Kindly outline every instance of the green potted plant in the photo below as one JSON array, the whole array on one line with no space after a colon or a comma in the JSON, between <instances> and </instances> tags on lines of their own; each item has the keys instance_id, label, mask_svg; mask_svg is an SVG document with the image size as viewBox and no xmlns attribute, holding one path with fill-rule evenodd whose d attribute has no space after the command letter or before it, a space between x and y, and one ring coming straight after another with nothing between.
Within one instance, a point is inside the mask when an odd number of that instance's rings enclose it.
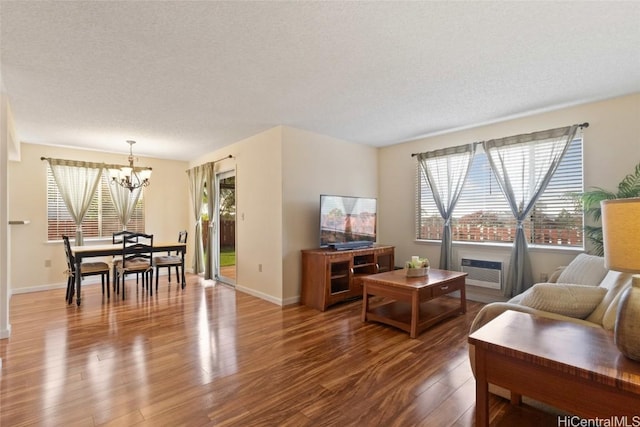
<instances>
[{"instance_id":1,"label":"green potted plant","mask_svg":"<svg viewBox=\"0 0 640 427\"><path fill-rule=\"evenodd\" d=\"M596 223L600 224L601 214L600 202L604 200L633 198L640 197L640 164L636 165L634 173L629 174L617 185L617 193L596 187L579 195L579 198L584 208L585 215L592 218ZM604 252L603 247L602 225L585 225L584 233L587 239L592 243L593 247L592 253L599 256L603 256Z\"/></svg>"}]
</instances>

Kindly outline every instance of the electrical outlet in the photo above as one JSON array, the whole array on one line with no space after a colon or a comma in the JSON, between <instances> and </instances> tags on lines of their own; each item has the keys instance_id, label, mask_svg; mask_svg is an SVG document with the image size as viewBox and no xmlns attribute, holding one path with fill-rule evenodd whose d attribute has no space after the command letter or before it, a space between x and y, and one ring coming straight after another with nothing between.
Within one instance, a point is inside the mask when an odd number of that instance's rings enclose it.
<instances>
[{"instance_id":1,"label":"electrical outlet","mask_svg":"<svg viewBox=\"0 0 640 427\"><path fill-rule=\"evenodd\" d=\"M46 268L51 267L51 261L50 259L46 259L44 262L44 267Z\"/></svg>"},{"instance_id":2,"label":"electrical outlet","mask_svg":"<svg viewBox=\"0 0 640 427\"><path fill-rule=\"evenodd\" d=\"M262 272L262 264L258 264L258 271L261 272Z\"/></svg>"},{"instance_id":3,"label":"electrical outlet","mask_svg":"<svg viewBox=\"0 0 640 427\"><path fill-rule=\"evenodd\" d=\"M541 273L540 276L540 282L547 282L548 280L548 274L546 273Z\"/></svg>"}]
</instances>

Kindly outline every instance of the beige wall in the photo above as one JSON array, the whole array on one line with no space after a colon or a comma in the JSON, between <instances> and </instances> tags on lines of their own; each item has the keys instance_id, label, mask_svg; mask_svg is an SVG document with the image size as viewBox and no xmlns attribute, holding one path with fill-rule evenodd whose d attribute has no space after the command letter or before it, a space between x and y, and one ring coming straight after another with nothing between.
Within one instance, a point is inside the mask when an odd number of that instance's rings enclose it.
<instances>
[{"instance_id":1,"label":"beige wall","mask_svg":"<svg viewBox=\"0 0 640 427\"><path fill-rule=\"evenodd\" d=\"M10 282L12 293L39 290L64 285L66 265L62 243L47 243L46 170L46 162L40 160L40 157L49 157L98 162L126 164L126 154L115 154L31 144L21 144L21 161L9 162L9 215L11 219L30 220L29 224L12 226L10 244L11 277ZM146 158L140 158L137 164L152 167L151 185L145 189L145 212L146 232L153 233L156 240L176 240L178 231L188 227L188 202L186 170L187 162ZM51 267L45 267L45 260L51 260ZM90 238L84 244L91 244Z\"/></svg>"},{"instance_id":2,"label":"beige wall","mask_svg":"<svg viewBox=\"0 0 640 427\"><path fill-rule=\"evenodd\" d=\"M8 160L11 142L11 136L13 133L13 126L10 119L9 104L6 94L0 91L0 339L6 338L10 336L11 326L9 320L10 270L11 272L9 247L10 231L8 224Z\"/></svg>"},{"instance_id":3,"label":"beige wall","mask_svg":"<svg viewBox=\"0 0 640 427\"><path fill-rule=\"evenodd\" d=\"M300 250L318 246L319 194L324 193L375 197L377 193L377 149L340 140L288 127L279 126L198 158L189 165L193 166L233 155L233 159L222 161L216 165L217 172L222 172L236 168L237 234L237 289L282 305L298 302L300 294ZM262 264L262 272L258 271L258 264Z\"/></svg>"},{"instance_id":4,"label":"beige wall","mask_svg":"<svg viewBox=\"0 0 640 427\"><path fill-rule=\"evenodd\" d=\"M232 155L232 159L224 160L216 164L216 172L236 171L237 197L237 289L279 304L297 302L300 294L300 249L318 246L318 203L320 193L377 197L377 149L291 128L279 126L267 131L212 152L189 163L142 158L139 163L153 167L152 184L145 190L146 204L146 228L160 239L173 239L179 228L187 228L192 236L195 227L191 200L184 190L187 186L186 168ZM124 156L98 152L22 143L22 161L9 163L11 218L30 220L28 225L16 226L10 247L12 268L11 291L15 293L46 289L64 285L65 261L61 243L46 243L46 164L40 160L41 156L122 164ZM44 260L51 260L51 267L44 267ZM191 266L191 250L187 259L187 266ZM24 241L35 243L23 246Z\"/></svg>"},{"instance_id":5,"label":"beige wall","mask_svg":"<svg viewBox=\"0 0 640 427\"><path fill-rule=\"evenodd\" d=\"M439 148L568 125L588 121L590 125L584 132L584 180L586 188L597 186L613 190L621 179L632 171L640 161L640 94L627 96L484 126L422 139L379 149L379 196L381 201L379 233L379 241L396 246L396 263L415 255L427 256L436 266L439 261L440 244L434 243L419 243L415 241L415 159L411 157L411 153L428 151ZM534 278L538 280L541 274L551 272L556 266L565 265L576 255L576 251L532 249L531 256ZM454 253L460 250L509 258L510 248L489 248L477 245L459 244L454 246Z\"/></svg>"},{"instance_id":6,"label":"beige wall","mask_svg":"<svg viewBox=\"0 0 640 427\"><path fill-rule=\"evenodd\" d=\"M236 169L236 248L237 252L236 263L237 276L236 281L238 289L261 298L280 304L282 299L282 264L281 260L282 246L282 146L282 127L276 127L205 155L190 163L190 167L220 159L232 154L233 158L216 164L216 173ZM190 231L195 229L193 209L189 208ZM262 263L262 273L257 267Z\"/></svg>"},{"instance_id":7,"label":"beige wall","mask_svg":"<svg viewBox=\"0 0 640 427\"><path fill-rule=\"evenodd\" d=\"M282 170L283 182L283 244L282 261L284 274L283 289L284 304L288 304L299 301L301 289L301 259L300 250L319 247L319 194L331 194L366 197L377 197L377 148L349 142L288 127L283 127L283 166Z\"/></svg>"},{"instance_id":8,"label":"beige wall","mask_svg":"<svg viewBox=\"0 0 640 427\"><path fill-rule=\"evenodd\" d=\"M565 109L377 149L287 127L280 126L212 152L189 163L147 158L142 158L139 163L153 167L152 184L145 190L147 229L161 239L172 239L180 228L187 228L193 237L194 224L191 199L185 190L187 183L185 169L233 154L234 158L216 164L217 173L236 169L237 200L237 288L280 305L298 301L300 293L300 250L318 246L318 203L320 194L333 194L378 197L378 243L395 245L397 264L413 255L426 255L436 264L439 257L439 244L416 243L414 234L415 160L409 154L437 148L588 121L591 125L585 132L584 145L585 185L612 188L640 161L640 94ZM60 243L46 243L46 167L40 156L123 163L126 156L29 144L22 144L20 162L8 162L8 204L10 219L29 219L31 224L12 227L9 240L10 268L9 287L12 292L24 292L64 284L64 254ZM534 249L531 254L535 278L567 263L576 255L575 251ZM510 248L492 248L464 245L464 250L508 258ZM52 260L52 267L43 267L46 259ZM190 252L186 263L191 265Z\"/></svg>"}]
</instances>

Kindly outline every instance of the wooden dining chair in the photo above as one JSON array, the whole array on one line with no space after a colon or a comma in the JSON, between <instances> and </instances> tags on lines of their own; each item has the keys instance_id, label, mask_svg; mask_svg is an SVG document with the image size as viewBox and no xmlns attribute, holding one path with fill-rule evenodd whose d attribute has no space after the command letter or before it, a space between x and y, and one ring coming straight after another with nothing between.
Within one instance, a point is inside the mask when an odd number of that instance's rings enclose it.
<instances>
[{"instance_id":1,"label":"wooden dining chair","mask_svg":"<svg viewBox=\"0 0 640 427\"><path fill-rule=\"evenodd\" d=\"M157 293L158 287L159 272L160 268L168 268L168 282L171 283L171 267L175 267L176 275L176 280L179 285L182 279L183 286L185 279L184 264L182 254L177 251L174 255L169 251L167 255L157 256L153 257L153 266L155 267L156 273L155 284ZM178 242L186 244L188 234L186 230L178 232Z\"/></svg>"},{"instance_id":2,"label":"wooden dining chair","mask_svg":"<svg viewBox=\"0 0 640 427\"><path fill-rule=\"evenodd\" d=\"M110 268L108 264L104 262L89 262L81 264L81 268L80 275L82 280L83 277L101 274L102 294L104 295L106 287L107 297L110 298ZM68 268L66 272L67 276L67 282L66 301L71 305L75 291L76 270L75 258L72 253L69 238L70 237L62 235L67 263ZM106 277L106 286L105 285L105 275Z\"/></svg>"},{"instance_id":3,"label":"wooden dining chair","mask_svg":"<svg viewBox=\"0 0 640 427\"><path fill-rule=\"evenodd\" d=\"M153 270L152 266L153 238L153 234L137 233L132 233L122 235L122 249L121 258L115 261L116 271L116 291L119 292L120 288L120 282L122 282L122 299L125 299L125 275L132 273L140 274L142 278L142 287L149 290L152 294L152 288Z\"/></svg>"},{"instance_id":4,"label":"wooden dining chair","mask_svg":"<svg viewBox=\"0 0 640 427\"><path fill-rule=\"evenodd\" d=\"M114 232L112 235L112 242L115 246L115 244L122 244L122 240L124 236L129 236L135 233L127 230L123 230L118 232ZM112 263L113 269L112 268L113 279L113 290L119 292L119 289L117 289L117 272L116 270L117 264L121 258L120 255L112 257ZM138 284L138 274L136 274L136 284Z\"/></svg>"}]
</instances>

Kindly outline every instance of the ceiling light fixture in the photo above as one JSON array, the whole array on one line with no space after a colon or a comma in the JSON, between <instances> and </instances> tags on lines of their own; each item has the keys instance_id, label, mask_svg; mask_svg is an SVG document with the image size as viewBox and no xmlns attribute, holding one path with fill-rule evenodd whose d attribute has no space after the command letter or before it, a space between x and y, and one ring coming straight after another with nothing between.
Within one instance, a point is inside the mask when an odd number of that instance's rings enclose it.
<instances>
[{"instance_id":1,"label":"ceiling light fixture","mask_svg":"<svg viewBox=\"0 0 640 427\"><path fill-rule=\"evenodd\" d=\"M132 191L135 189L148 186L150 183L149 179L151 174L152 169L147 167L134 167L134 159L132 151L133 146L136 142L132 140L125 141L130 145L130 153L128 157L129 167L125 166L109 169L113 184L117 184Z\"/></svg>"}]
</instances>

